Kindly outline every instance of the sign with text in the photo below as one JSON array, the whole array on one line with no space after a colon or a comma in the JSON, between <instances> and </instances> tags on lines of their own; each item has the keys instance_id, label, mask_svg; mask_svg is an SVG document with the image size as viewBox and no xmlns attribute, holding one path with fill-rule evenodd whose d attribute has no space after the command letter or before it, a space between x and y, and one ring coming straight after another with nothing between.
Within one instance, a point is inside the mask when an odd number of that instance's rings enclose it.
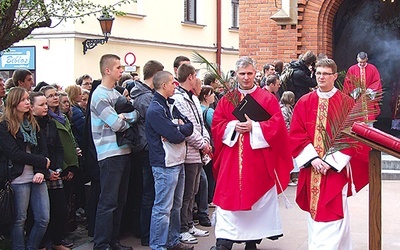
<instances>
[{"instance_id":1,"label":"sign with text","mask_svg":"<svg viewBox=\"0 0 400 250\"><path fill-rule=\"evenodd\" d=\"M136 65L132 65L134 66L125 66L124 71L127 72L136 72L137 70L137 69Z\"/></svg>"},{"instance_id":2,"label":"sign with text","mask_svg":"<svg viewBox=\"0 0 400 250\"><path fill-rule=\"evenodd\" d=\"M1 52L0 53L0 70L14 70L22 68L24 69L35 70L36 65L35 64L36 53L35 46L23 46L19 47L11 47L8 49Z\"/></svg>"}]
</instances>

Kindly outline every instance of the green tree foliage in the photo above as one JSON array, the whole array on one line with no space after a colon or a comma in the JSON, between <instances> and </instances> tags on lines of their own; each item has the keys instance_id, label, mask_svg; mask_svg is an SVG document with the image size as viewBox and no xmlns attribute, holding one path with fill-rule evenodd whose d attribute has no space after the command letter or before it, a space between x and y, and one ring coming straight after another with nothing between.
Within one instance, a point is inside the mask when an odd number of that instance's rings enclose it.
<instances>
[{"instance_id":1,"label":"green tree foliage","mask_svg":"<svg viewBox=\"0 0 400 250\"><path fill-rule=\"evenodd\" d=\"M7 49L15 43L29 36L34 29L45 27L54 27L64 21L70 19L82 21L85 16L96 15L100 13L107 15L123 15L124 13L117 10L117 7L132 2L136 2L136 0L122 0L118 1L114 4L108 5L103 5L92 2L88 0L0 0L0 51Z\"/></svg>"}]
</instances>

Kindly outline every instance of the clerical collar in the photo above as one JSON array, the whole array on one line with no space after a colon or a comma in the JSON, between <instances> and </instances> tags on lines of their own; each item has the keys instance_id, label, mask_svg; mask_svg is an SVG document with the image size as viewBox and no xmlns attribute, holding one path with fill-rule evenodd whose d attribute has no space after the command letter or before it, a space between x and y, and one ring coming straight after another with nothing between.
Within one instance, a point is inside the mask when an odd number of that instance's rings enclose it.
<instances>
[{"instance_id":1,"label":"clerical collar","mask_svg":"<svg viewBox=\"0 0 400 250\"><path fill-rule=\"evenodd\" d=\"M332 97L337 91L338 89L334 87L333 88L331 91L325 92L320 91L320 89L317 89L317 94L319 98L323 98L328 99Z\"/></svg>"},{"instance_id":2,"label":"clerical collar","mask_svg":"<svg viewBox=\"0 0 400 250\"><path fill-rule=\"evenodd\" d=\"M364 67L362 67L359 63L357 64L359 68L366 68L366 67L368 64L367 62Z\"/></svg>"},{"instance_id":3,"label":"clerical collar","mask_svg":"<svg viewBox=\"0 0 400 250\"><path fill-rule=\"evenodd\" d=\"M253 93L257 88L257 85L253 84L255 85L250 89L246 90L240 89L240 87L238 87L238 91L242 94L244 94L244 95Z\"/></svg>"}]
</instances>

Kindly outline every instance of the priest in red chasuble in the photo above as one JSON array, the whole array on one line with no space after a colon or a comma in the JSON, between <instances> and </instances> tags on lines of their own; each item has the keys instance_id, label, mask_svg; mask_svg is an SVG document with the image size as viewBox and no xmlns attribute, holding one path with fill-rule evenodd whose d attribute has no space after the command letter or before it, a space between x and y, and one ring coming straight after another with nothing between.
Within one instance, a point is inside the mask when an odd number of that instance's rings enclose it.
<instances>
[{"instance_id":1,"label":"priest in red chasuble","mask_svg":"<svg viewBox=\"0 0 400 250\"><path fill-rule=\"evenodd\" d=\"M366 98L374 99L378 93L382 92L382 88L380 74L377 68L372 64L368 63L368 55L364 52L360 52L357 56L357 61L358 63L350 67L347 72L343 87L343 92L350 95L356 100L359 96L361 91L365 91L369 93ZM367 116L364 121L372 125L372 123L380 113L379 101L375 102L370 102L368 106L369 107L365 106L365 108L378 110L374 114Z\"/></svg>"},{"instance_id":2,"label":"priest in red chasuble","mask_svg":"<svg viewBox=\"0 0 400 250\"><path fill-rule=\"evenodd\" d=\"M348 147L338 151L330 151L326 143L326 135L330 134L332 139L333 123L340 124L344 122L346 117L339 114L346 109L350 110L354 103L354 99L335 88L334 83L338 75L336 63L331 59L322 59L316 63L316 77L318 85L318 89L302 97L295 106L289 134L292 148L292 153L298 166L301 166L298 182L296 201L300 208L308 213L308 249L353 249L350 235L349 216L347 205L347 197L354 194L368 183L368 159L365 152L369 149L359 143L357 147Z\"/></svg>"},{"instance_id":3,"label":"priest in red chasuble","mask_svg":"<svg viewBox=\"0 0 400 250\"><path fill-rule=\"evenodd\" d=\"M260 88L254 84L256 69L255 61L248 57L242 57L236 63L236 71L238 86L235 90L226 94L219 102L214 113L212 125L212 133L215 147L213 171L216 179L216 188L213 202L217 205L215 233L217 240L216 245L212 249L224 250L231 249L234 243L246 242L246 249L256 249L256 245L264 238L276 239L283 235L279 213L278 194L287 187L293 163L290 151L288 136L283 117L276 96ZM241 122L232 113L237 105L246 95L251 95L255 100L271 117L267 120L255 121L246 115L246 120Z\"/></svg>"}]
</instances>

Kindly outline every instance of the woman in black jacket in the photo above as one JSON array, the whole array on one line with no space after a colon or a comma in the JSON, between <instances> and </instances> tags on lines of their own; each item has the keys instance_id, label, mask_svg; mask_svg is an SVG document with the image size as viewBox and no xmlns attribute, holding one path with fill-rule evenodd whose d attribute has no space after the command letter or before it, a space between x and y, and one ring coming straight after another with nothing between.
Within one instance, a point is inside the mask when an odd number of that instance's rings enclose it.
<instances>
[{"instance_id":1,"label":"woman in black jacket","mask_svg":"<svg viewBox=\"0 0 400 250\"><path fill-rule=\"evenodd\" d=\"M51 163L49 169L52 176L46 181L50 200L50 221L45 235L39 248L44 248L46 242L51 241L53 244L53 249L58 250L66 250L70 249L62 245L62 241L64 237L65 224L68 213L68 209L64 191L64 186L60 174L62 170L64 152L55 122L49 118L48 111L47 100L43 92L33 92L29 94L31 107L34 116L39 125L40 129L45 137L47 142L48 153Z\"/></svg>"},{"instance_id":2,"label":"woman in black jacket","mask_svg":"<svg viewBox=\"0 0 400 250\"><path fill-rule=\"evenodd\" d=\"M50 176L48 168L50 165L50 161L47 157L47 150L45 138L42 134L38 125L31 112L28 92L22 88L16 87L11 89L7 97L4 113L0 120L0 146L4 154L11 162L10 173L11 185L14 190L14 198L15 214L11 228L12 249L38 249L41 240L46 230L49 220L49 199L46 185L45 178ZM34 222L25 247L24 234L24 227L27 216L28 204L32 209L34 217Z\"/></svg>"}]
</instances>

